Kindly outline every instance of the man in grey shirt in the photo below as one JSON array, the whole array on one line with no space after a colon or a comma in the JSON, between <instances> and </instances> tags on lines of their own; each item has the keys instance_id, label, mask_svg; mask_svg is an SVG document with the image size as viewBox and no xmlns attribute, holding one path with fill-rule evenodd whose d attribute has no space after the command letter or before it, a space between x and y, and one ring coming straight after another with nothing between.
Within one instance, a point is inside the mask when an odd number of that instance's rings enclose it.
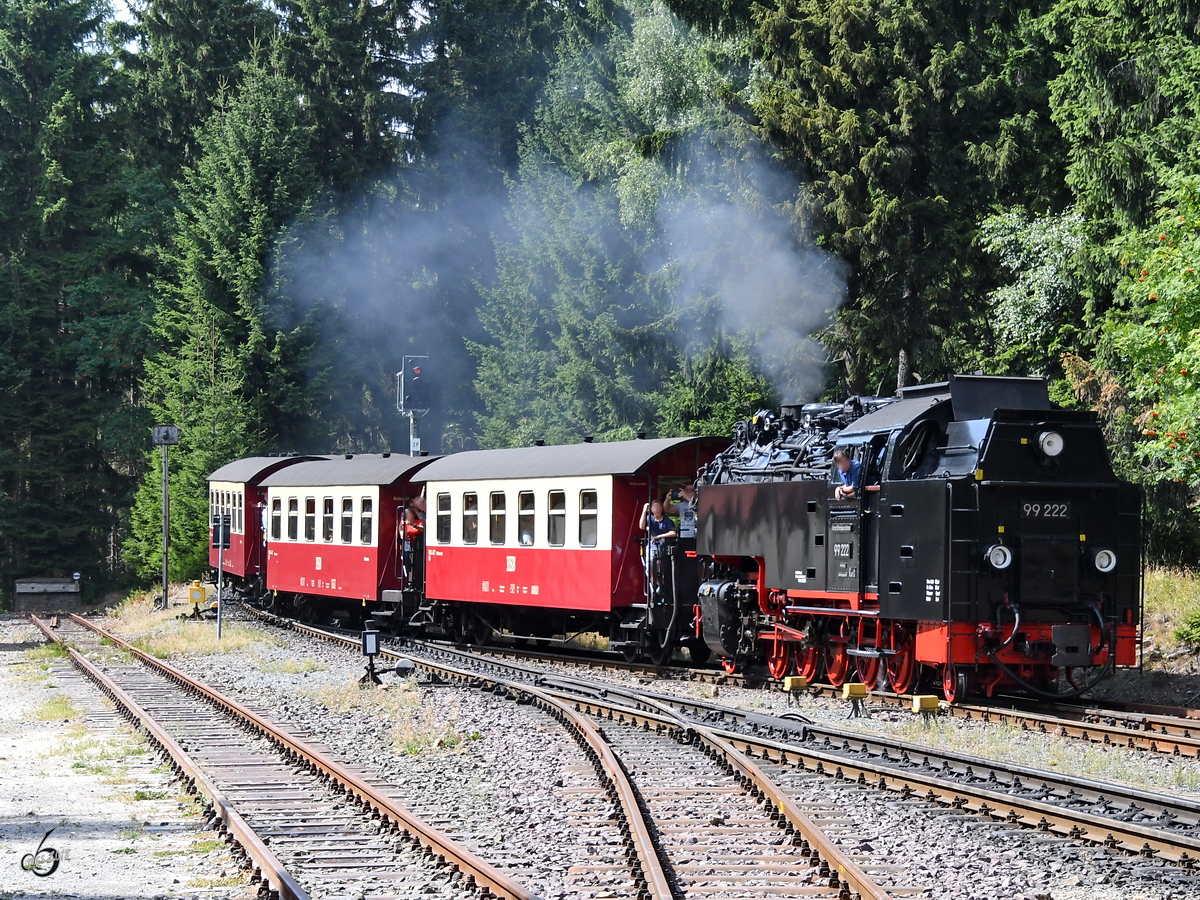
<instances>
[{"instance_id":1,"label":"man in grey shirt","mask_svg":"<svg viewBox=\"0 0 1200 900\"><path fill-rule=\"evenodd\" d=\"M697 503L695 484L689 484L678 490L668 492L664 506L671 510L671 514L679 517L679 531L678 546L685 551L694 551L696 546Z\"/></svg>"}]
</instances>

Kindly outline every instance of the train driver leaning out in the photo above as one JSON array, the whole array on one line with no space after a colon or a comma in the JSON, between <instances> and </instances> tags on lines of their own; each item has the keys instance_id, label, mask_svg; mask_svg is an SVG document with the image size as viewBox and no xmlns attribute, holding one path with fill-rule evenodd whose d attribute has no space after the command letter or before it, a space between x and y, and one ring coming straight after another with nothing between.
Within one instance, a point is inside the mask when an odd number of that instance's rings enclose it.
<instances>
[{"instance_id":1,"label":"train driver leaning out","mask_svg":"<svg viewBox=\"0 0 1200 900\"><path fill-rule=\"evenodd\" d=\"M854 498L860 481L862 465L860 461L852 459L849 452L843 448L839 448L834 452L833 459L838 473L835 478L838 482L835 491L835 498L839 500Z\"/></svg>"}]
</instances>

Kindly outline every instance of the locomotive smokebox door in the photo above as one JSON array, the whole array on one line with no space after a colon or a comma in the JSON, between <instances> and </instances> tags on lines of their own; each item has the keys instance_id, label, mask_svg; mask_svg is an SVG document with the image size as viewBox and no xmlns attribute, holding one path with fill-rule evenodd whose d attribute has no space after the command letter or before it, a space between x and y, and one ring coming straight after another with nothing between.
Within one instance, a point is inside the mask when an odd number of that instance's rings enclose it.
<instances>
[{"instance_id":1,"label":"locomotive smokebox door","mask_svg":"<svg viewBox=\"0 0 1200 900\"><path fill-rule=\"evenodd\" d=\"M1091 625L1076 625L1060 624L1052 626L1051 631L1052 641L1055 646L1055 653L1051 660L1052 665L1059 667L1067 667L1088 666L1092 664L1092 654L1090 645Z\"/></svg>"}]
</instances>

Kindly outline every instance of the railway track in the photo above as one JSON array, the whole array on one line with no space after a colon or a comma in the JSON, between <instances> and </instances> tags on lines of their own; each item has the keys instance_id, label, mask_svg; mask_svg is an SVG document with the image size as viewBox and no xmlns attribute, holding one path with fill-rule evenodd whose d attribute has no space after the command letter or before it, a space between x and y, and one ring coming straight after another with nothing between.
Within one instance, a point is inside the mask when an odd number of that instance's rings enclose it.
<instances>
[{"instance_id":1,"label":"railway track","mask_svg":"<svg viewBox=\"0 0 1200 900\"><path fill-rule=\"evenodd\" d=\"M467 668L418 659L414 662L437 679L493 691L532 690L570 705L594 722L623 768L631 775L637 804L646 820L669 887L664 898L747 896L855 897L876 900L916 893L915 889L892 883L899 869L864 852L848 853L824 832L820 818L831 816L827 804L813 804L815 815L794 802L749 756L703 725L685 722L667 706L631 717L623 707L596 700L586 704L559 691L547 691L533 679L514 680L482 672L478 666ZM258 618L358 650L357 639L252 611ZM399 660L401 655L384 649L383 654Z\"/></svg>"},{"instance_id":2,"label":"railway track","mask_svg":"<svg viewBox=\"0 0 1200 900\"><path fill-rule=\"evenodd\" d=\"M508 900L534 900L533 896L510 878L400 807L364 776L343 767L300 738L83 619L73 617L55 630L32 615L31 620L47 638L67 645L72 663L136 723L169 759L175 773L207 801L206 812L220 823L220 833L238 847L253 869L252 880L260 883L260 897L284 900L348 896L381 898L422 893L431 897L496 897ZM101 637L132 656L133 662L95 664L72 643L98 649Z\"/></svg>"},{"instance_id":3,"label":"railway track","mask_svg":"<svg viewBox=\"0 0 1200 900\"><path fill-rule=\"evenodd\" d=\"M922 747L875 740L858 733L755 714L713 704L599 683L583 684L491 656L440 645L409 642L415 651L515 677L531 679L592 714L653 728L667 707L691 727L710 727L713 734L776 773L810 773L848 785L871 786L928 803L1065 838L1086 841L1143 858L1167 860L1190 871L1200 857L1200 804L1111 784L1001 764L993 761L939 754ZM353 639L282 619L282 624L324 639L353 645ZM1200 890L1200 877L1188 873L1178 877ZM443 665L417 659L418 665Z\"/></svg>"},{"instance_id":4,"label":"railway track","mask_svg":"<svg viewBox=\"0 0 1200 900\"><path fill-rule=\"evenodd\" d=\"M577 711L572 704L537 686L501 678L481 678L479 673L442 665L436 669L439 678L466 683L536 705L575 730L593 749L596 769L611 785L635 878L629 895L650 900L674 900L694 896L802 896L880 900L909 893L901 889L896 893L879 886L871 875L876 872L890 875L896 867L847 854L825 835L816 821L783 794L754 762L706 729L683 726L673 712L663 706L652 720L639 722L643 729L611 728L613 710L600 705ZM125 650L141 652L89 622L72 619Z\"/></svg>"},{"instance_id":5,"label":"railway track","mask_svg":"<svg viewBox=\"0 0 1200 900\"><path fill-rule=\"evenodd\" d=\"M1025 705L1019 698L1006 698L994 704L957 703L940 705L943 714L963 719L1006 724L1029 731L1077 739L1091 743L1181 757L1200 758L1200 710L1127 703L1106 704L1038 703L1036 707ZM484 646L473 648L476 652L506 659L548 663L581 669L599 669L666 678L778 690L783 690L781 681L762 674L747 673L727 674L723 670L683 666L658 666L646 663L630 663L601 654L564 654L524 648ZM876 703L903 708L911 707L911 696L872 690L868 696ZM817 682L806 689L831 697L839 696L841 689ZM447 642L429 641L432 646L454 647Z\"/></svg>"}]
</instances>

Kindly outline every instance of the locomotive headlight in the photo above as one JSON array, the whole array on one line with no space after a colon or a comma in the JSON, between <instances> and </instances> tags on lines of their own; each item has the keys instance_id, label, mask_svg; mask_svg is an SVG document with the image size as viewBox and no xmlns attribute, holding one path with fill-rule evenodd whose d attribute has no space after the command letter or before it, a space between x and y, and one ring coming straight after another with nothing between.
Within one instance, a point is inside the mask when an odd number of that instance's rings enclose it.
<instances>
[{"instance_id":1,"label":"locomotive headlight","mask_svg":"<svg viewBox=\"0 0 1200 900\"><path fill-rule=\"evenodd\" d=\"M998 570L1003 570L1009 567L1013 561L1013 554L1010 548L1001 544L997 544L989 547L985 554L986 559L991 566Z\"/></svg>"},{"instance_id":2,"label":"locomotive headlight","mask_svg":"<svg viewBox=\"0 0 1200 900\"><path fill-rule=\"evenodd\" d=\"M1114 570L1117 564L1117 556L1115 552L1109 549L1101 549L1094 552L1093 561L1096 569L1100 572L1106 574Z\"/></svg>"},{"instance_id":3,"label":"locomotive headlight","mask_svg":"<svg viewBox=\"0 0 1200 900\"><path fill-rule=\"evenodd\" d=\"M1054 458L1061 454L1064 448L1064 439L1060 433L1053 431L1044 431L1037 435L1037 443L1040 450L1047 458Z\"/></svg>"}]
</instances>

